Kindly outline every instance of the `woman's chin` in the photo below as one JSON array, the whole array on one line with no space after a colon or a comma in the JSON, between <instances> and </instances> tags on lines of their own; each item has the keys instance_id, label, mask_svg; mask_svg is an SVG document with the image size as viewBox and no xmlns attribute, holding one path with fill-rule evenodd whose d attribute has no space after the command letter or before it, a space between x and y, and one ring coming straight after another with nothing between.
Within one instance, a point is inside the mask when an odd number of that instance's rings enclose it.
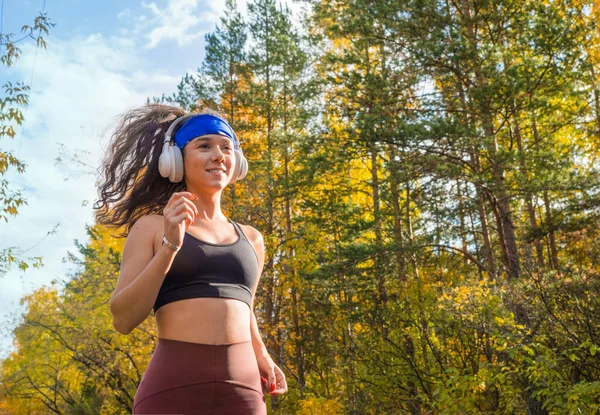
<instances>
[{"instance_id":1,"label":"woman's chin","mask_svg":"<svg viewBox=\"0 0 600 415\"><path fill-rule=\"evenodd\" d=\"M222 181L215 181L211 183L203 183L195 187L204 191L209 192L216 192L224 189L228 185L228 181L224 180L220 180Z\"/></svg>"},{"instance_id":2,"label":"woman's chin","mask_svg":"<svg viewBox=\"0 0 600 415\"><path fill-rule=\"evenodd\" d=\"M192 180L194 181L186 180L187 184L188 182L188 187L195 188L199 190L212 191L217 191L222 190L227 187L231 180L231 177L227 176L223 176L220 178L215 178L212 180L199 180L201 181Z\"/></svg>"}]
</instances>

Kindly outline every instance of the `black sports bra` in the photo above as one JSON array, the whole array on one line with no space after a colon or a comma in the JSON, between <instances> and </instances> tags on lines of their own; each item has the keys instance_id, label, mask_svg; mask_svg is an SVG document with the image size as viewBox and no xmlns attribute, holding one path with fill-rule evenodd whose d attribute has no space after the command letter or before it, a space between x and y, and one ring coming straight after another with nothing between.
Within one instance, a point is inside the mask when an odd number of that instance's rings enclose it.
<instances>
[{"instance_id":1,"label":"black sports bra","mask_svg":"<svg viewBox=\"0 0 600 415\"><path fill-rule=\"evenodd\" d=\"M186 232L180 249L175 256L171 266L161 286L153 308L155 313L162 306L168 303L185 299L201 297L221 297L241 300L250 306L252 297L252 289L258 277L258 257L253 247L237 223L228 219L233 225L238 235L238 240L228 244L216 244L203 241Z\"/></svg>"}]
</instances>

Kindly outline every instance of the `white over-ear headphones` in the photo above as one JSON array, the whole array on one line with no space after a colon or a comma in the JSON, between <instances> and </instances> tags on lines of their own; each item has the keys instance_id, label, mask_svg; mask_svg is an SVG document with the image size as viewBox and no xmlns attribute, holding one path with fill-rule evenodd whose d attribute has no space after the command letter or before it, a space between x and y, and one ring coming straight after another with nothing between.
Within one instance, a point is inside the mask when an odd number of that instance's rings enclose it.
<instances>
[{"instance_id":1,"label":"white over-ear headphones","mask_svg":"<svg viewBox=\"0 0 600 415\"><path fill-rule=\"evenodd\" d=\"M184 172L184 165L181 150L176 144L171 145L171 138L177 126L182 124L189 119L200 114L190 114L178 118L171 124L166 134L161 155L160 156L158 166L161 176L167 178L174 183L180 182L183 178ZM229 183L233 183L244 178L248 170L248 166L247 161L243 154L242 150L234 148L235 162L235 168L233 176Z\"/></svg>"}]
</instances>

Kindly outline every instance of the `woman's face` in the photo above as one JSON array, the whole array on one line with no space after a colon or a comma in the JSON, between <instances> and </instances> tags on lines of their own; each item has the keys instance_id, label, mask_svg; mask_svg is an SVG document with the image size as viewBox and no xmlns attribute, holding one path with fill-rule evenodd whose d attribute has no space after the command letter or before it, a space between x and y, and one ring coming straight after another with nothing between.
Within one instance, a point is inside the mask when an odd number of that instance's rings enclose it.
<instances>
[{"instance_id":1,"label":"woman's face","mask_svg":"<svg viewBox=\"0 0 600 415\"><path fill-rule=\"evenodd\" d=\"M187 183L191 184L193 188L200 187L206 187L222 189L229 183L232 178L235 165L235 160L234 145L232 140L225 136L217 134L209 134L195 139L189 142L184 148L183 154L184 168L184 173ZM218 173L209 171L215 169L221 170Z\"/></svg>"}]
</instances>

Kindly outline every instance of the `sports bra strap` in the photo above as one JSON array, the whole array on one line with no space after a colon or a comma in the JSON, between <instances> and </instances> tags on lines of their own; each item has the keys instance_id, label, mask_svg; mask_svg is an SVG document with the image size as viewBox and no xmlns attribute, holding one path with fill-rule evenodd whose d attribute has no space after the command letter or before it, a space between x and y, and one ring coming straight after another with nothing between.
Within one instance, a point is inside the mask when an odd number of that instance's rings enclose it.
<instances>
[{"instance_id":1,"label":"sports bra strap","mask_svg":"<svg viewBox=\"0 0 600 415\"><path fill-rule=\"evenodd\" d=\"M246 236L238 223L230 219L231 223L233 224L241 238L245 239L248 243L249 242L248 238Z\"/></svg>"}]
</instances>

